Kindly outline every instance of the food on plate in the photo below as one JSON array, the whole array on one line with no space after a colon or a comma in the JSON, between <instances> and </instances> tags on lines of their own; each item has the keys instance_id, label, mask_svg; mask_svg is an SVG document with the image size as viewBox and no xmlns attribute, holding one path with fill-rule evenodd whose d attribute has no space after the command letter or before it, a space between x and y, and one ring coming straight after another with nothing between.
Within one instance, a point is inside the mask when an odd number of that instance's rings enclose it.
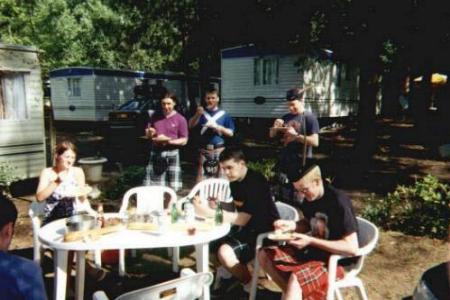
<instances>
[{"instance_id":1,"label":"food on plate","mask_svg":"<svg viewBox=\"0 0 450 300\"><path fill-rule=\"evenodd\" d=\"M155 141L163 142L171 140L170 139L169 137L162 135L159 136L155 137L152 139Z\"/></svg>"},{"instance_id":2,"label":"food on plate","mask_svg":"<svg viewBox=\"0 0 450 300\"><path fill-rule=\"evenodd\" d=\"M112 218L107 218L105 221L104 225L105 227L118 225L121 224L121 219L116 217L110 217Z\"/></svg>"},{"instance_id":3,"label":"food on plate","mask_svg":"<svg viewBox=\"0 0 450 300\"><path fill-rule=\"evenodd\" d=\"M92 190L92 187L85 185L86 186L76 188L74 192L74 196L76 197L80 197L88 195Z\"/></svg>"},{"instance_id":4,"label":"food on plate","mask_svg":"<svg viewBox=\"0 0 450 300\"><path fill-rule=\"evenodd\" d=\"M280 230L277 230L272 233L269 233L268 238L275 241L286 241L296 239L297 237L295 232L284 232Z\"/></svg>"}]
</instances>

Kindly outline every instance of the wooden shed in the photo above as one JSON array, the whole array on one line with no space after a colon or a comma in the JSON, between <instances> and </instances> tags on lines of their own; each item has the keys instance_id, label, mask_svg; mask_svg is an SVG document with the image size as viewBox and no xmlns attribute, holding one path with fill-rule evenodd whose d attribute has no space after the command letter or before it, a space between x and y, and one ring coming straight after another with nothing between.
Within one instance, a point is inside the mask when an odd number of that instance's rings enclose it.
<instances>
[{"instance_id":1,"label":"wooden shed","mask_svg":"<svg viewBox=\"0 0 450 300\"><path fill-rule=\"evenodd\" d=\"M0 44L0 162L7 162L17 169L17 174L25 179L38 176L41 170L46 166L45 137L41 72L38 56L38 50L32 47Z\"/></svg>"},{"instance_id":2,"label":"wooden shed","mask_svg":"<svg viewBox=\"0 0 450 300\"><path fill-rule=\"evenodd\" d=\"M287 90L294 87L313 86L306 92L306 109L313 111L318 117L333 117L346 116L357 113L359 95L358 90L358 70L342 63L338 63L323 55L320 59L313 56L302 56L290 53L274 53L251 45L224 49L221 51L222 107L234 117L241 118L273 118L281 116L287 111L284 99Z\"/></svg>"}]
</instances>

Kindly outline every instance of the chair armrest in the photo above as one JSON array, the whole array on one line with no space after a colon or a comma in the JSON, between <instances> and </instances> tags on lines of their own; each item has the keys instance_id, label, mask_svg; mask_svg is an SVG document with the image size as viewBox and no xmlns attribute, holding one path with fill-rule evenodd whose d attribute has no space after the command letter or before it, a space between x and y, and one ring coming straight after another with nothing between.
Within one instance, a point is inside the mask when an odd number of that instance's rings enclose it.
<instances>
[{"instance_id":1,"label":"chair armrest","mask_svg":"<svg viewBox=\"0 0 450 300\"><path fill-rule=\"evenodd\" d=\"M105 293L103 292L105 291L98 291L93 294L93 300L109 300L109 299Z\"/></svg>"},{"instance_id":2,"label":"chair armrest","mask_svg":"<svg viewBox=\"0 0 450 300\"><path fill-rule=\"evenodd\" d=\"M265 232L267 233L262 233L257 236L256 245L255 250L256 248L256 252L262 247L264 239L268 238L269 232Z\"/></svg>"},{"instance_id":3,"label":"chair armrest","mask_svg":"<svg viewBox=\"0 0 450 300\"><path fill-rule=\"evenodd\" d=\"M334 291L334 285L336 281L337 270L338 260L339 260L346 257L341 255L334 254L330 256L328 264L328 283L327 300L329 299L333 299Z\"/></svg>"}]
</instances>

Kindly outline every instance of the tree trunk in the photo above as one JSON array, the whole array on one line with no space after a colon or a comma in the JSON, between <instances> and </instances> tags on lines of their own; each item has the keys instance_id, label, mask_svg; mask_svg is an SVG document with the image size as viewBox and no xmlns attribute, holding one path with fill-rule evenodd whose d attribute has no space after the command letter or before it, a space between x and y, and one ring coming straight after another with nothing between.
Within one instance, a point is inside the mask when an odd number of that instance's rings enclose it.
<instances>
[{"instance_id":1,"label":"tree trunk","mask_svg":"<svg viewBox=\"0 0 450 300\"><path fill-rule=\"evenodd\" d=\"M419 138L420 143L425 146L429 143L427 131L427 125L429 117L429 113L428 108L430 104L432 91L431 82L431 78L432 72L430 67L428 70L425 70L422 76L422 81L415 86L412 101L411 103L412 115L414 119L415 127L417 135Z\"/></svg>"},{"instance_id":2,"label":"tree trunk","mask_svg":"<svg viewBox=\"0 0 450 300\"><path fill-rule=\"evenodd\" d=\"M376 104L376 97L379 86L378 85L379 74L373 66L369 66L361 66L360 73L360 85L359 89L360 95L360 99L358 113L358 130L357 139L355 145L355 156L359 171L364 172L376 148L376 126L375 122Z\"/></svg>"},{"instance_id":3,"label":"tree trunk","mask_svg":"<svg viewBox=\"0 0 450 300\"><path fill-rule=\"evenodd\" d=\"M384 74L382 80L382 101L381 114L386 117L395 117L398 111L399 103L398 101L400 89L399 91L400 83L399 72L394 70L390 70L392 71Z\"/></svg>"}]
</instances>

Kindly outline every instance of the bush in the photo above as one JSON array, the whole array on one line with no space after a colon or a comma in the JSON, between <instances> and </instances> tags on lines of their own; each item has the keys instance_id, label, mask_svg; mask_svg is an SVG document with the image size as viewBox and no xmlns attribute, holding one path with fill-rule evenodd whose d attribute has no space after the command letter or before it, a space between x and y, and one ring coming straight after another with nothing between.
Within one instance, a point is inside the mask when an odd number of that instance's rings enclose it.
<instances>
[{"instance_id":1,"label":"bush","mask_svg":"<svg viewBox=\"0 0 450 300\"><path fill-rule=\"evenodd\" d=\"M13 166L8 162L0 162L0 194L3 193L10 195L10 191L9 189L11 184L23 178L20 178L22 177L16 175L17 171L17 167Z\"/></svg>"},{"instance_id":2,"label":"bush","mask_svg":"<svg viewBox=\"0 0 450 300\"><path fill-rule=\"evenodd\" d=\"M363 211L363 216L368 219L376 223L380 226L386 229L402 231L407 234L418 235L424 235L437 238L446 238L448 233L450 209L449 205L450 195L450 186L439 182L437 178L431 175L427 175L426 177L418 181L412 186L407 187L399 185L393 193L389 193L384 199L379 200L373 204L369 204Z\"/></svg>"},{"instance_id":3,"label":"bush","mask_svg":"<svg viewBox=\"0 0 450 300\"><path fill-rule=\"evenodd\" d=\"M265 176L267 180L270 180L275 174L274 168L275 166L276 161L273 159L264 159L260 161L249 161L247 165L251 169L257 171L261 173Z\"/></svg>"},{"instance_id":4,"label":"bush","mask_svg":"<svg viewBox=\"0 0 450 300\"><path fill-rule=\"evenodd\" d=\"M142 182L146 172L145 167L139 166L130 166L124 170L124 171L111 186L111 188L105 191L105 197L109 199L117 199L121 197L127 190L133 187L142 185Z\"/></svg>"}]
</instances>

